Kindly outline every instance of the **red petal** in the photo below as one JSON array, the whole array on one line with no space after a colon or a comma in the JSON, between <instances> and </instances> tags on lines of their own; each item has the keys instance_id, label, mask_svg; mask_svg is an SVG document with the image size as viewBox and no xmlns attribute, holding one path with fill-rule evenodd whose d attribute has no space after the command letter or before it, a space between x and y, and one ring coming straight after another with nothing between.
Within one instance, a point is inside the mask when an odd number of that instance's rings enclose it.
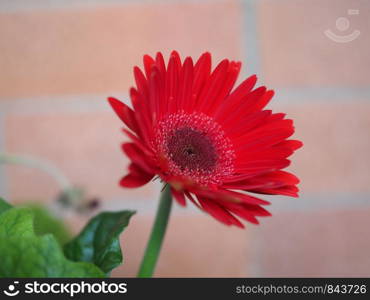
<instances>
[{"instance_id":1,"label":"red petal","mask_svg":"<svg viewBox=\"0 0 370 300\"><path fill-rule=\"evenodd\" d=\"M138 93L142 95L145 98L147 98L148 94L148 86L147 81L144 75L140 69L136 65L134 68L134 75L136 83Z\"/></svg>"},{"instance_id":2,"label":"red petal","mask_svg":"<svg viewBox=\"0 0 370 300\"><path fill-rule=\"evenodd\" d=\"M149 173L154 173L155 171L147 160L147 157L141 154L143 153L137 145L133 143L123 143L122 145L122 149L124 152L130 159L133 162L146 172Z\"/></svg>"},{"instance_id":3,"label":"red petal","mask_svg":"<svg viewBox=\"0 0 370 300\"><path fill-rule=\"evenodd\" d=\"M129 169L130 173L122 178L120 181L120 185L124 187L130 188L134 188L139 187L146 184L147 183L152 179L154 175L153 174L149 174L144 171L139 167L136 165L132 163L131 165L130 163Z\"/></svg>"},{"instance_id":4,"label":"red petal","mask_svg":"<svg viewBox=\"0 0 370 300\"><path fill-rule=\"evenodd\" d=\"M117 99L113 98L114 97L109 97L108 100L113 109L121 120L125 123L128 128L135 132L138 132L138 128L136 120L134 111L125 104Z\"/></svg>"},{"instance_id":5,"label":"red petal","mask_svg":"<svg viewBox=\"0 0 370 300\"><path fill-rule=\"evenodd\" d=\"M292 135L294 132L294 127L288 128L278 128L274 130L263 131L244 136L233 140L235 148L240 152L261 150L266 149L281 142Z\"/></svg>"},{"instance_id":6,"label":"red petal","mask_svg":"<svg viewBox=\"0 0 370 300\"><path fill-rule=\"evenodd\" d=\"M180 205L182 206L186 206L186 202L185 197L183 192L180 192L175 189L171 187L171 190L172 194Z\"/></svg>"},{"instance_id":7,"label":"red petal","mask_svg":"<svg viewBox=\"0 0 370 300\"><path fill-rule=\"evenodd\" d=\"M136 145L145 156L151 158L153 157L153 154L152 149L148 148L147 146L143 144L142 140L140 139L129 131L125 129L123 129L123 131Z\"/></svg>"},{"instance_id":8,"label":"red petal","mask_svg":"<svg viewBox=\"0 0 370 300\"><path fill-rule=\"evenodd\" d=\"M231 123L225 123L224 126L225 131L228 133L229 137L234 139L243 135L260 126L265 123L267 119L271 114L272 110L264 110L266 111L261 111L250 114L242 118Z\"/></svg>"},{"instance_id":9,"label":"red petal","mask_svg":"<svg viewBox=\"0 0 370 300\"><path fill-rule=\"evenodd\" d=\"M149 80L149 85L150 93L148 99L148 107L151 114L151 119L154 124L157 120L159 120L162 114L161 109L161 102L164 100L160 98L163 97L164 92L163 89L163 85L161 81L159 69L155 66L152 69L151 74Z\"/></svg>"},{"instance_id":10,"label":"red petal","mask_svg":"<svg viewBox=\"0 0 370 300\"><path fill-rule=\"evenodd\" d=\"M156 64L163 78L164 78L164 77L166 70L164 59L162 53L158 52L156 56Z\"/></svg>"},{"instance_id":11,"label":"red petal","mask_svg":"<svg viewBox=\"0 0 370 300\"><path fill-rule=\"evenodd\" d=\"M152 132L153 126L152 126L150 117L151 115L150 111L148 110L148 106L145 102L142 95L139 94L136 89L132 88L130 90L130 95L133 106L136 113L135 115L137 120L137 123L140 124L142 135L144 140L149 144L150 140L150 136Z\"/></svg>"},{"instance_id":12,"label":"red petal","mask_svg":"<svg viewBox=\"0 0 370 300\"><path fill-rule=\"evenodd\" d=\"M231 189L238 189L247 190L252 192L258 189L261 191L263 189L273 189L289 185L295 185L299 183L299 179L294 175L290 173L281 170L277 171L268 173L241 181L234 182L225 184L224 186Z\"/></svg>"},{"instance_id":13,"label":"red petal","mask_svg":"<svg viewBox=\"0 0 370 300\"><path fill-rule=\"evenodd\" d=\"M225 205L226 208L236 215L250 222L255 224L259 224L259 222L256 217L262 217L271 216L271 215L268 211L261 207L257 205L242 204L228 203L224 203L221 205Z\"/></svg>"},{"instance_id":14,"label":"red petal","mask_svg":"<svg viewBox=\"0 0 370 300\"><path fill-rule=\"evenodd\" d=\"M194 76L193 93L197 96L199 95L204 85L210 74L211 70L211 56L209 52L205 52L205 53L201 55L201 56L196 63L194 67ZM196 105L193 101L192 106Z\"/></svg>"},{"instance_id":15,"label":"red petal","mask_svg":"<svg viewBox=\"0 0 370 300\"><path fill-rule=\"evenodd\" d=\"M251 163L249 162L259 161L276 160L285 159L291 155L293 154L293 150L289 148L285 147L278 147L274 146L264 150L256 149L254 150L256 151L248 151L248 153L242 152L237 154L237 156L235 160L235 165L244 164Z\"/></svg>"},{"instance_id":16,"label":"red petal","mask_svg":"<svg viewBox=\"0 0 370 300\"><path fill-rule=\"evenodd\" d=\"M301 141L295 140L287 140L280 143L273 147L281 147L279 146L285 147L285 146L290 148L295 151L303 146L303 143Z\"/></svg>"},{"instance_id":17,"label":"red petal","mask_svg":"<svg viewBox=\"0 0 370 300\"><path fill-rule=\"evenodd\" d=\"M247 194L244 194L228 190L222 189L220 189L216 191L206 190L194 190L193 192L198 195L209 199L225 201L235 203L244 203L256 205L266 205L270 204L270 203L266 201L252 196Z\"/></svg>"},{"instance_id":18,"label":"red petal","mask_svg":"<svg viewBox=\"0 0 370 300\"><path fill-rule=\"evenodd\" d=\"M227 70L229 66L229 62L226 58L220 62L212 73L201 92L199 96L199 100L197 104L198 111L206 111L206 107L212 104L215 100L219 93L225 81L227 73Z\"/></svg>"},{"instance_id":19,"label":"red petal","mask_svg":"<svg viewBox=\"0 0 370 300\"><path fill-rule=\"evenodd\" d=\"M293 197L299 197L298 193L299 191L298 187L288 185L290 186L285 186L274 189L261 189L253 190L253 193L267 194L276 195L281 195Z\"/></svg>"},{"instance_id":20,"label":"red petal","mask_svg":"<svg viewBox=\"0 0 370 300\"><path fill-rule=\"evenodd\" d=\"M269 160L265 159L267 160L252 161L244 164L238 164L235 169L236 172L241 173L245 173L263 171L270 171L268 172L279 170L288 167L290 164L290 160L286 159Z\"/></svg>"},{"instance_id":21,"label":"red petal","mask_svg":"<svg viewBox=\"0 0 370 300\"><path fill-rule=\"evenodd\" d=\"M176 52L172 54L169 60L166 76L165 96L165 100L167 101L168 108L167 111L170 113L175 113L177 109L177 98L179 86L179 75L181 64L179 60L178 54Z\"/></svg>"},{"instance_id":22,"label":"red petal","mask_svg":"<svg viewBox=\"0 0 370 300\"><path fill-rule=\"evenodd\" d=\"M256 75L253 75L242 82L221 104L215 115L218 120L219 116L220 118L224 118L225 117L225 113L228 114L233 111L234 111L240 107L242 103L244 103L246 98L250 93L250 92L256 83L257 79Z\"/></svg>"},{"instance_id":23,"label":"red petal","mask_svg":"<svg viewBox=\"0 0 370 300\"><path fill-rule=\"evenodd\" d=\"M183 109L188 112L188 109L193 109L193 107L189 107L189 101L187 101L191 98L192 94L193 78L193 62L191 58L187 57L184 62L184 64L181 71L180 78L180 85L178 101L178 105L180 109Z\"/></svg>"},{"instance_id":24,"label":"red petal","mask_svg":"<svg viewBox=\"0 0 370 300\"><path fill-rule=\"evenodd\" d=\"M154 59L150 56L148 55L144 55L143 60L144 67L146 75L147 80L148 79L150 78L151 70L152 67L155 63Z\"/></svg>"},{"instance_id":25,"label":"red petal","mask_svg":"<svg viewBox=\"0 0 370 300\"><path fill-rule=\"evenodd\" d=\"M201 207L197 201L190 192L185 190L184 193L189 200L196 206L200 209L202 209Z\"/></svg>"},{"instance_id":26,"label":"red petal","mask_svg":"<svg viewBox=\"0 0 370 300\"><path fill-rule=\"evenodd\" d=\"M218 117L218 118L222 124L229 123L229 122L233 123L237 122L248 114L252 112L251 109L260 98L264 95L266 91L266 87L262 86L254 90L243 97L242 97L237 105L233 107L227 107L222 111L222 115ZM229 126L233 126L230 123Z\"/></svg>"},{"instance_id":27,"label":"red petal","mask_svg":"<svg viewBox=\"0 0 370 300\"><path fill-rule=\"evenodd\" d=\"M231 204L227 204L227 207L231 212L245 220L253 224L259 224L259 222L253 213L252 213L247 209L240 205Z\"/></svg>"},{"instance_id":28,"label":"red petal","mask_svg":"<svg viewBox=\"0 0 370 300\"><path fill-rule=\"evenodd\" d=\"M261 111L270 101L274 95L274 91L272 90L267 90L264 95L255 102L253 106L251 106L247 113L253 113L251 112Z\"/></svg>"},{"instance_id":29,"label":"red petal","mask_svg":"<svg viewBox=\"0 0 370 300\"><path fill-rule=\"evenodd\" d=\"M216 115L218 112L223 103L227 100L227 98L231 91L238 77L240 70L241 66L241 62L237 62L231 61L229 65L229 70L227 71L227 75L223 85L222 86L216 97L211 101L211 105L209 109L209 115Z\"/></svg>"},{"instance_id":30,"label":"red petal","mask_svg":"<svg viewBox=\"0 0 370 300\"><path fill-rule=\"evenodd\" d=\"M197 197L199 202L204 210L214 217L214 218L227 225L234 225L241 228L244 228L244 225L224 208L211 200L205 198L199 197Z\"/></svg>"}]
</instances>

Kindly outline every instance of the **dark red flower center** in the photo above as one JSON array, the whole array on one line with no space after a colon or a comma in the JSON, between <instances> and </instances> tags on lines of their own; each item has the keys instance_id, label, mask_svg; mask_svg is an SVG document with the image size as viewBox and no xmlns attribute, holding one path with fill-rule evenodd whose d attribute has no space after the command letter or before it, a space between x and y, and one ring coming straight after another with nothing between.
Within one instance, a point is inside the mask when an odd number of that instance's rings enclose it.
<instances>
[{"instance_id":1,"label":"dark red flower center","mask_svg":"<svg viewBox=\"0 0 370 300\"><path fill-rule=\"evenodd\" d=\"M190 128L186 127L174 130L167 140L167 148L171 158L181 170L189 169L190 170L196 170L213 171L217 162L217 155L216 150L211 140L203 133Z\"/></svg>"},{"instance_id":2,"label":"dark red flower center","mask_svg":"<svg viewBox=\"0 0 370 300\"><path fill-rule=\"evenodd\" d=\"M220 125L216 123L213 119L204 114L199 113L186 114L182 112L177 114L173 114L168 116L158 124L156 131L156 138L154 144L157 149L159 156L163 156L167 159L168 169L163 171L168 175L185 177L200 184L216 184L221 182L224 177L231 174L234 169L234 160L235 156L233 148L230 141L225 135Z\"/></svg>"}]
</instances>

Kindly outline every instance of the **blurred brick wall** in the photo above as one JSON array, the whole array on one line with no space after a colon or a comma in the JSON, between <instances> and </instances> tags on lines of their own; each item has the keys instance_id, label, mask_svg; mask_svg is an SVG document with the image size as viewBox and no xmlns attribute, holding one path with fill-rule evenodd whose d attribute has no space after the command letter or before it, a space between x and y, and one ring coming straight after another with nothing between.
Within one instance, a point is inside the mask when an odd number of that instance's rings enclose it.
<instances>
[{"instance_id":1,"label":"blurred brick wall","mask_svg":"<svg viewBox=\"0 0 370 300\"><path fill-rule=\"evenodd\" d=\"M242 0L238 1L216 0L135 1L123 0L90 1L76 0L0 1L0 151L31 155L49 160L61 169L72 182L85 187L88 193L103 198L103 209L138 209L138 214L122 237L125 264L114 272L114 276L134 276L141 258L155 210L159 187L153 183L135 191L118 188L117 183L128 162L120 153L119 145L123 138L119 129L122 125L105 102L105 97L111 95L127 99L127 90L133 83L132 66L140 63L143 53L154 54L159 50L167 54L174 48L183 55L197 56L205 50L212 51L215 61L225 57L244 61L243 76L259 73L260 83L276 90L276 96L270 108L288 113L296 121L297 137L304 141L305 147L294 156L292 169L301 177L301 199L271 197L273 218L263 219L260 226L249 225L245 231L225 227L190 206L185 209L175 207L156 276L370 276L370 136L370 2L366 0ZM47 176L39 171L18 166L0 166L0 195L14 202L21 202L34 199L50 204L59 187ZM353 30L360 30L360 36L351 42L337 43L323 34L328 29L340 36L350 35ZM86 222L85 217L72 216L68 219L75 232ZM338 17L346 17L351 23L347 30L335 28ZM358 9L359 15L348 15L348 9Z\"/></svg>"}]
</instances>

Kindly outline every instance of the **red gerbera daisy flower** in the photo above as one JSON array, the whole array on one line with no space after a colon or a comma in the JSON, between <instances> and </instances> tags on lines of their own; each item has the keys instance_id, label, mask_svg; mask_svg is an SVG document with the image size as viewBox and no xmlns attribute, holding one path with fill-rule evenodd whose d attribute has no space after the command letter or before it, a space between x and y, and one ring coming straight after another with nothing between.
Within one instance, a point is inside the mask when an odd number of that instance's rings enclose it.
<instances>
[{"instance_id":1,"label":"red gerbera daisy flower","mask_svg":"<svg viewBox=\"0 0 370 300\"><path fill-rule=\"evenodd\" d=\"M223 223L244 227L237 217L258 224L257 217L271 215L262 206L270 203L249 194L277 194L297 197L299 179L292 174L281 170L291 164L287 158L303 144L296 140L287 140L294 132L293 121L285 118L285 114L264 109L275 93L263 87L254 88L257 79L255 75L248 78L233 90L234 85L240 71L241 63L227 60L222 60L212 72L211 67L211 56L208 52L203 54L194 65L192 59L188 57L182 62L177 52L173 51L166 67L162 54L158 53L155 59L147 55L144 56L144 73L136 66L134 72L137 88L131 88L130 93L133 109L113 97L108 100L117 114L130 130L123 129L132 142L122 144L123 150L130 159L129 173L121 179L120 185L124 187L139 187L149 182L153 177L158 176L171 187L171 192L179 204L185 205L187 199Z\"/></svg>"}]
</instances>

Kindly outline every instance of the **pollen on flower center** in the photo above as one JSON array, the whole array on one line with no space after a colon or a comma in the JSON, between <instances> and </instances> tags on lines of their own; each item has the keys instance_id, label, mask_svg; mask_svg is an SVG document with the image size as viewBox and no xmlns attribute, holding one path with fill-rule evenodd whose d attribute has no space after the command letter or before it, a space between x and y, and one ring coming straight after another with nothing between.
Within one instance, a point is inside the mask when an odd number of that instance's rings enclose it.
<instances>
[{"instance_id":1,"label":"pollen on flower center","mask_svg":"<svg viewBox=\"0 0 370 300\"><path fill-rule=\"evenodd\" d=\"M235 154L231 142L226 136L220 125L207 115L200 113L187 114L181 111L180 113L169 115L161 121L156 129L156 139L154 142L159 154L165 157L167 161L169 175L176 176L184 176L195 182L202 184L217 184L221 182L223 178L233 172L233 168Z\"/></svg>"}]
</instances>

